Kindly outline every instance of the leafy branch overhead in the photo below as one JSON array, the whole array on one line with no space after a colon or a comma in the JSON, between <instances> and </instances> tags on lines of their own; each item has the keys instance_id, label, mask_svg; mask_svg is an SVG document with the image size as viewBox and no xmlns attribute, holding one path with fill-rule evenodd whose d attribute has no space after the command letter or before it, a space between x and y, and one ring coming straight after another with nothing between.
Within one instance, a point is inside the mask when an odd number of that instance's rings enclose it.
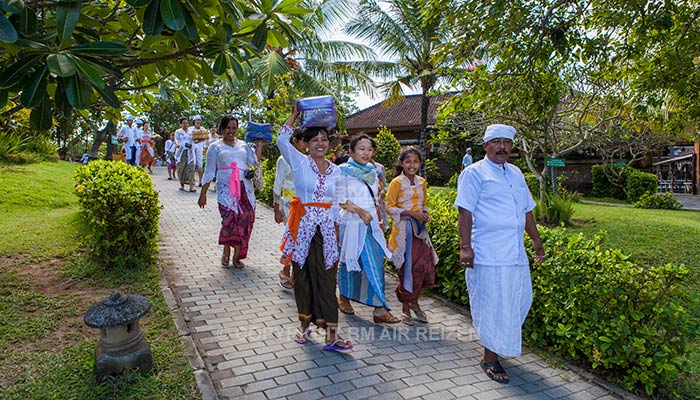
<instances>
[{"instance_id":1,"label":"leafy branch overhead","mask_svg":"<svg viewBox=\"0 0 700 400\"><path fill-rule=\"evenodd\" d=\"M301 18L310 11L302 7L298 0L273 1L269 0L160 0L94 1L72 0L53 2L27 2L23 0L0 0L0 109L10 102L31 110L31 121L34 128L44 130L51 127L53 114L65 114L72 109L85 109L94 104L102 104L119 109L123 100L144 89L168 93L162 83L170 78L182 82L202 82L212 85L216 76L226 75L230 79L244 79L248 68L247 62L268 47L286 46L302 27ZM140 99L147 102L149 98L138 93Z\"/></svg>"}]
</instances>

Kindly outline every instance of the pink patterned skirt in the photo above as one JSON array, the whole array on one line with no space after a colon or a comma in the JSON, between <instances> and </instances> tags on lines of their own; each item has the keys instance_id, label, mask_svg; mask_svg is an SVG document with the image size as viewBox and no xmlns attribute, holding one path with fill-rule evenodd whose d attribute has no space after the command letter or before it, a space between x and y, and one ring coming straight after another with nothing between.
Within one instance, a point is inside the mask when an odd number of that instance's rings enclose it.
<instances>
[{"instance_id":1,"label":"pink patterned skirt","mask_svg":"<svg viewBox=\"0 0 700 400\"><path fill-rule=\"evenodd\" d=\"M239 212L237 213L221 204L218 204L222 222L218 244L223 245L240 246L239 259L243 259L247 257L249 243L255 218L255 211L248 199L242 181L241 184L241 197L239 203Z\"/></svg>"}]
</instances>

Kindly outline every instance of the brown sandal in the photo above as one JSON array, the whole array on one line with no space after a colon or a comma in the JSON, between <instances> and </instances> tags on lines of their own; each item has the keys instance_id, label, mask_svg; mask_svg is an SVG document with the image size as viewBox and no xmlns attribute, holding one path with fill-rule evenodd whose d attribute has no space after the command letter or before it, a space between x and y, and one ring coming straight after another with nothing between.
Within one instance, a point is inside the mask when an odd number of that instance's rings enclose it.
<instances>
[{"instance_id":1,"label":"brown sandal","mask_svg":"<svg viewBox=\"0 0 700 400\"><path fill-rule=\"evenodd\" d=\"M338 300L338 309L343 313L349 315L353 315L355 314L354 310L352 306L347 298L339 297Z\"/></svg>"},{"instance_id":2,"label":"brown sandal","mask_svg":"<svg viewBox=\"0 0 700 400\"><path fill-rule=\"evenodd\" d=\"M373 322L376 323L382 323L393 324L401 322L402 321L398 318L392 315L389 311L385 311L382 315L378 316L377 315L373 315Z\"/></svg>"},{"instance_id":3,"label":"brown sandal","mask_svg":"<svg viewBox=\"0 0 700 400\"><path fill-rule=\"evenodd\" d=\"M230 259L230 255L228 256L222 255L221 260L221 266L226 268L227 267L229 266Z\"/></svg>"}]
</instances>

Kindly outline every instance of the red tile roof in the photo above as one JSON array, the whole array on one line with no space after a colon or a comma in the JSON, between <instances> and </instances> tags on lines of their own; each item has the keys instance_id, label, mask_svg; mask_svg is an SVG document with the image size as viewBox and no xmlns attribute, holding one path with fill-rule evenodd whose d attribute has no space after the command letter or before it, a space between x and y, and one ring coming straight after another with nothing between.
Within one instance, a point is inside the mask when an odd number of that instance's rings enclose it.
<instances>
[{"instance_id":1,"label":"red tile roof","mask_svg":"<svg viewBox=\"0 0 700 400\"><path fill-rule=\"evenodd\" d=\"M421 94L407 95L402 99L388 106L383 105L387 102L382 102L348 116L346 119L346 126L347 130L374 130L381 126L385 126L390 129L401 127L419 127L421 118ZM431 96L428 112L428 126L436 124L436 111L439 105L447 98L452 95Z\"/></svg>"}]
</instances>

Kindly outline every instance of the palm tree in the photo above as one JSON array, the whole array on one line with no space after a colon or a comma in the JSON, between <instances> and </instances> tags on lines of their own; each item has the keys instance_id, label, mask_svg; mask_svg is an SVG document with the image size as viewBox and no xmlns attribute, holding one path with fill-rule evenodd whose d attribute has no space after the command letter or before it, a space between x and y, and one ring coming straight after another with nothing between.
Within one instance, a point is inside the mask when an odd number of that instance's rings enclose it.
<instances>
[{"instance_id":1,"label":"palm tree","mask_svg":"<svg viewBox=\"0 0 700 400\"><path fill-rule=\"evenodd\" d=\"M345 27L345 32L349 35L366 42L373 48L379 49L383 54L394 61L373 63L373 71L376 77L390 80L380 86L391 101L399 99L403 94L404 87L414 87L419 85L421 90L421 125L419 139L419 146L425 161L427 138L427 123L430 92L440 80L450 81L451 74L447 70L456 71L449 58L440 60L435 57L442 45L449 42L452 36L452 30L446 16L450 9L449 5L439 6L437 2L426 0L395 0L389 1L361 0L355 15Z\"/></svg>"},{"instance_id":2,"label":"palm tree","mask_svg":"<svg viewBox=\"0 0 700 400\"><path fill-rule=\"evenodd\" d=\"M285 47L268 47L263 55L251 62L251 79L255 80L255 84L266 98L275 97L275 77L291 73L294 86L305 95L316 95L333 93L335 86L328 85L329 82L356 89L370 95L374 94L374 83L368 72L376 69L372 60L376 58L375 54L367 45L339 40L324 40L322 34L337 31L348 18L353 8L348 0L327 0L320 3L311 0L304 6L315 11L304 18L304 24L296 35L292 35L289 45Z\"/></svg>"}]
</instances>

